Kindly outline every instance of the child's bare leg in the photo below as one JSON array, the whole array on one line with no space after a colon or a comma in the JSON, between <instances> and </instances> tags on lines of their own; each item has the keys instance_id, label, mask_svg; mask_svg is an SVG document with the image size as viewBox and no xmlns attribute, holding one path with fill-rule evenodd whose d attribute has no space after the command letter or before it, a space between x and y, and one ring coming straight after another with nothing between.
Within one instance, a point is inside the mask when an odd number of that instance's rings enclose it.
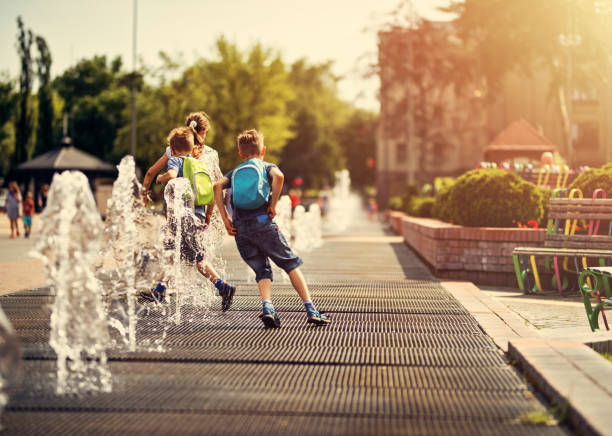
<instances>
[{"instance_id":1,"label":"child's bare leg","mask_svg":"<svg viewBox=\"0 0 612 436\"><path fill-rule=\"evenodd\" d=\"M294 288L302 300L303 301L310 301L310 296L307 284L305 279L299 267L294 269L288 273L289 277Z\"/></svg>"},{"instance_id":2,"label":"child's bare leg","mask_svg":"<svg viewBox=\"0 0 612 436\"><path fill-rule=\"evenodd\" d=\"M308 316L308 322L317 325L326 325L330 323L330 318L317 311L313 303L310 299L310 295L306 281L298 266L288 273L292 284L303 302Z\"/></svg>"},{"instance_id":3,"label":"child's bare leg","mask_svg":"<svg viewBox=\"0 0 612 436\"><path fill-rule=\"evenodd\" d=\"M262 279L258 281L258 286L262 301L267 300L267 301L271 301L272 288L271 287L271 280L269 279Z\"/></svg>"},{"instance_id":4,"label":"child's bare leg","mask_svg":"<svg viewBox=\"0 0 612 436\"><path fill-rule=\"evenodd\" d=\"M195 264L199 272L210 281L212 282L222 298L222 311L228 311L233 301L233 298L236 288L223 280L211 265L207 264L202 261Z\"/></svg>"},{"instance_id":5,"label":"child's bare leg","mask_svg":"<svg viewBox=\"0 0 612 436\"><path fill-rule=\"evenodd\" d=\"M214 284L220 277L214 269L213 267L208 264L203 262L199 262L195 265L200 273Z\"/></svg>"}]
</instances>

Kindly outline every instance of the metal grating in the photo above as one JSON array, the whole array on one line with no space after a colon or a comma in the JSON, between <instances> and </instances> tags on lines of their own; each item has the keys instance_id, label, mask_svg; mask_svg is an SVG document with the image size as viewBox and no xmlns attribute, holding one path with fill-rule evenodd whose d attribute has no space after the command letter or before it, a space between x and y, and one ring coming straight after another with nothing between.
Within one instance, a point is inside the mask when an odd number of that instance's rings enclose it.
<instances>
[{"instance_id":1,"label":"metal grating","mask_svg":"<svg viewBox=\"0 0 612 436\"><path fill-rule=\"evenodd\" d=\"M452 434L562 434L560 427L533 427L516 424L520 414L544 408L498 350L494 347L473 318L442 287L415 255L401 243L349 241L329 241L314 253L304 255L304 269L315 304L333 318L333 324L319 329L306 323L304 308L292 287L277 280L273 286L273 299L282 321L281 330L264 330L258 317L261 304L256 285L247 281L246 267L238 260L234 244L223 246L224 256L229 259L226 277L239 287L231 310L223 314L216 303L213 309L189 306L182 308L183 323L175 325L155 310L144 310L138 323L137 340L140 345L136 353L117 348L108 352L113 381L113 392L76 397L55 395L55 354L48 344L52 290L45 288L0 297L0 303L11 320L23 344L24 376L21 388L11 399L2 420L8 434L107 434L111 433L252 434ZM150 351L144 344L154 344L165 328L164 351ZM380 229L368 221L358 221L356 228L381 235ZM174 310L171 303L165 307L171 316Z\"/></svg>"},{"instance_id":2,"label":"metal grating","mask_svg":"<svg viewBox=\"0 0 612 436\"><path fill-rule=\"evenodd\" d=\"M61 411L45 412L9 412L3 418L7 434L26 434L37 435L60 434L167 434L198 435L204 434L217 435L271 434L329 435L404 435L408 434L437 436L442 435L463 436L467 434L490 435L498 435L545 436L562 434L558 427L549 427L522 425L510 421L465 419L461 420L453 419L448 420L405 417L395 418L371 416L335 416L328 414L314 416L306 414L279 414L257 415L242 413L233 407L232 410L219 413L183 413L179 414L167 413L123 413L116 411L105 413L74 413Z\"/></svg>"}]
</instances>

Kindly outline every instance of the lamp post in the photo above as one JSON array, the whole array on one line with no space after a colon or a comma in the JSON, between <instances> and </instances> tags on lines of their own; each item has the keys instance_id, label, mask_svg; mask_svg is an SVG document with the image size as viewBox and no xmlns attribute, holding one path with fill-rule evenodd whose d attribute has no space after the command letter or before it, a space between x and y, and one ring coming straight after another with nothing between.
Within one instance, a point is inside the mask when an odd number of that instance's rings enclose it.
<instances>
[{"instance_id":1,"label":"lamp post","mask_svg":"<svg viewBox=\"0 0 612 436\"><path fill-rule=\"evenodd\" d=\"M136 71L137 67L137 0L133 0L133 60L133 68L131 88L131 133L130 154L135 157L136 152L137 130L136 100L136 87L137 75Z\"/></svg>"},{"instance_id":2,"label":"lamp post","mask_svg":"<svg viewBox=\"0 0 612 436\"><path fill-rule=\"evenodd\" d=\"M566 131L566 141L567 161L570 168L573 164L574 158L572 124L572 99L573 77L573 68L572 51L573 47L579 46L582 41L581 36L572 32L572 17L570 4L571 0L567 0L567 33L559 35L559 42L566 50L567 61L566 76L566 120L567 124Z\"/></svg>"}]
</instances>

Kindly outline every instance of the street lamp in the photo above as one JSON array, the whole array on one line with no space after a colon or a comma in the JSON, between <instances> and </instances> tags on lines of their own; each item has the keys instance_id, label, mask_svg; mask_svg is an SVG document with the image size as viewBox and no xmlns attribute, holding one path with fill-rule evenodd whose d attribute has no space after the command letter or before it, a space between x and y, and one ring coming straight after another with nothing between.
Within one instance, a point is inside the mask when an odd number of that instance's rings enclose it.
<instances>
[{"instance_id":1,"label":"street lamp","mask_svg":"<svg viewBox=\"0 0 612 436\"><path fill-rule=\"evenodd\" d=\"M135 157L136 151L136 142L137 140L136 135L137 127L136 104L136 94L137 78L138 76L136 71L137 67L137 0L133 0L133 58L131 88L131 135L130 154Z\"/></svg>"}]
</instances>

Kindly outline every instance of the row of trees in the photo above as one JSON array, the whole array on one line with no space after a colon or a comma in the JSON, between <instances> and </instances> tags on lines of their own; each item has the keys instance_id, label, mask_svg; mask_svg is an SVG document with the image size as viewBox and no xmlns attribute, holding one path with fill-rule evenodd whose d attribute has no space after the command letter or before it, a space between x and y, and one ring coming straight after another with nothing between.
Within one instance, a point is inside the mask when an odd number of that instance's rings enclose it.
<instances>
[{"instance_id":1,"label":"row of trees","mask_svg":"<svg viewBox=\"0 0 612 436\"><path fill-rule=\"evenodd\" d=\"M57 146L60 138L63 112L69 114L69 134L78 147L107 161L116 162L130 150L130 85L137 80L137 163L144 169L163 153L167 132L183 122L188 112L204 110L212 117L212 126L206 142L218 150L223 169L228 169L239 162L235 146L235 135L248 128L257 128L264 133L268 159L280 163L289 179L301 176L308 187L317 187L333 176L333 171L348 166L355 184L361 186L374 184L374 171L371 162L375 154L376 116L353 107L338 97L337 84L340 79L332 73L332 63L312 64L303 59L288 65L277 52L257 44L244 52L221 36L216 42L214 52L191 65L165 53L160 53L161 66L154 68L146 67L136 76L124 71L120 57L110 60L101 55L81 60L51 81L50 74L51 56L45 40L25 30L19 18L18 49L22 63L18 90L8 77L0 78L0 125L2 153L0 163L4 176L17 164ZM37 96L32 96L32 65L31 46L34 39L37 45L36 70L39 86Z\"/></svg>"}]
</instances>

